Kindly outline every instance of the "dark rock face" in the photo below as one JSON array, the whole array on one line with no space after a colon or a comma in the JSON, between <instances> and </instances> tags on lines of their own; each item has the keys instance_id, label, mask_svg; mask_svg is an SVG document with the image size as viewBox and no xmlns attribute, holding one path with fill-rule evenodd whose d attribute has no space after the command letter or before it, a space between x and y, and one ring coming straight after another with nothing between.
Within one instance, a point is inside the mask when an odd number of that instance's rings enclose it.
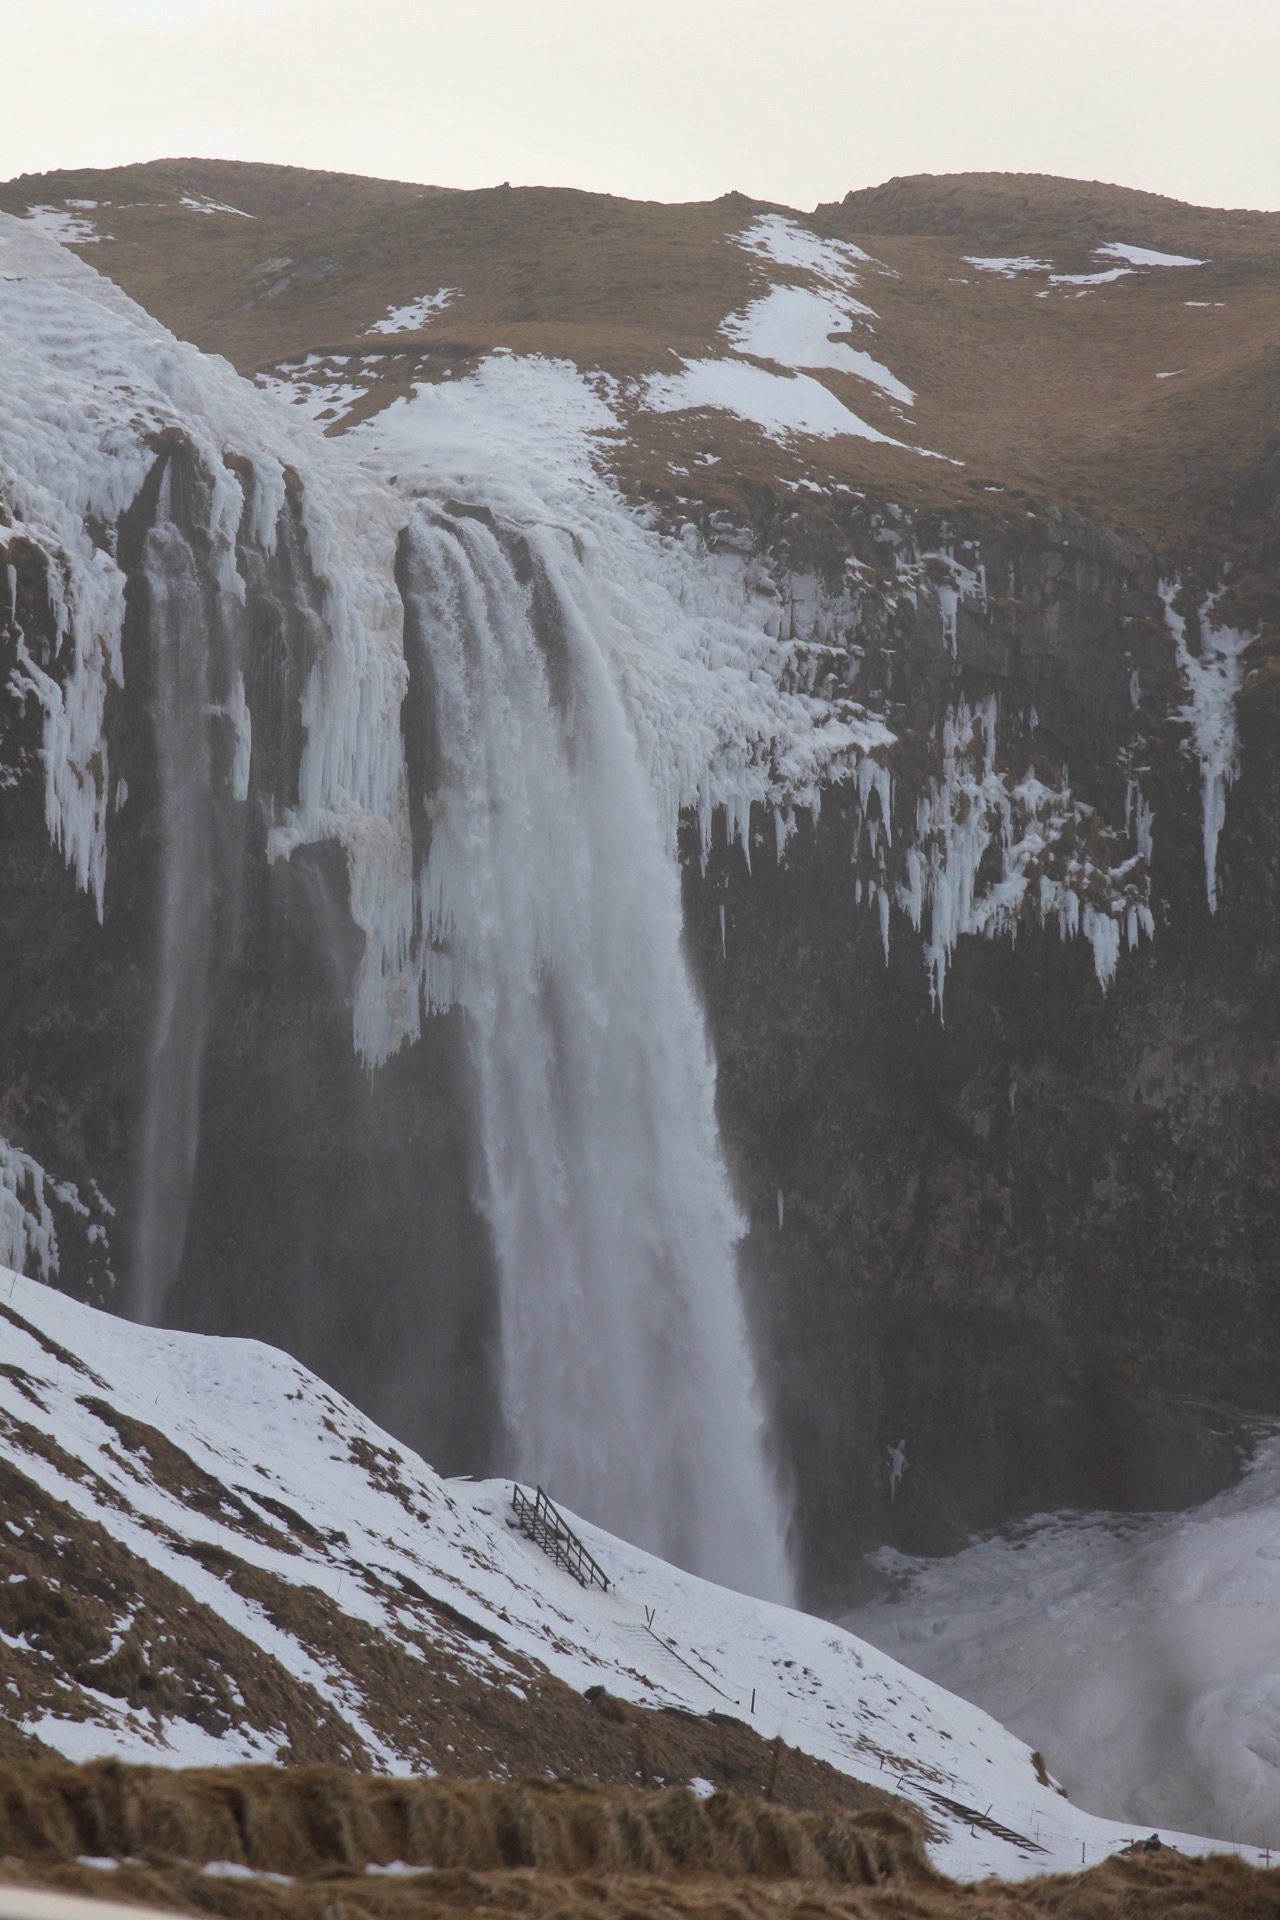
<instances>
[{"instance_id":1,"label":"dark rock face","mask_svg":"<svg viewBox=\"0 0 1280 1920\"><path fill-rule=\"evenodd\" d=\"M893 725L918 742L955 699L997 693L1017 765L1017 715L1035 707L1036 740L1069 766L1073 790L1102 812L1117 813L1120 745L1131 729L1130 669L1141 666L1144 779L1154 799L1153 942L1125 955L1105 997L1083 940L1064 944L1055 929L1019 928L1016 942L962 939L945 987L945 1023L931 1006L920 941L896 912L887 964L875 919L853 901L858 823L849 795L830 794L777 861L771 833L756 833L750 875L740 851L717 844L704 872L686 847L686 916L718 1051L721 1121L751 1223L743 1258L795 1501L810 1600L837 1605L857 1583L857 1552L874 1539L925 1553L951 1550L971 1531L1047 1507L1176 1507L1205 1498L1233 1475L1248 1413L1280 1409L1274 1356L1280 1331L1280 1009L1275 885L1280 815L1275 692L1247 681L1239 702L1242 774L1230 797L1218 862L1220 911L1206 908L1198 769L1187 753L1167 640L1154 616L1151 559L1060 524L1021 552L986 550L987 578L1008 577L1012 592L981 621L961 615L955 659L939 646L936 616L895 634ZM906 1450L895 1481L889 1449Z\"/></svg>"},{"instance_id":2,"label":"dark rock face","mask_svg":"<svg viewBox=\"0 0 1280 1920\"><path fill-rule=\"evenodd\" d=\"M266 841L274 804L295 798L303 735L298 702L311 657L314 596L301 521L287 510L272 557L242 540L237 560L248 590L238 633L211 624L210 692L220 696L232 659L242 658L254 727L248 801L233 800L226 777L233 746L223 713L211 708L207 838L211 894L205 979L177 1008L176 1046L193 1046L199 1107L194 1164L163 1205L186 1221L156 1317L169 1325L263 1339L291 1351L447 1471L485 1466L493 1417L489 1377L493 1305L488 1241L472 1202L462 1037L455 1017L433 1021L418 1045L371 1075L351 1047L351 980L363 943L350 915L344 855L333 845L302 849L287 862L268 864ZM161 949L164 832L146 552L166 463L173 465L171 515L198 554L204 540L202 479L189 449L175 436L119 531L117 557L128 578L123 690L112 688L106 723L113 777L126 781L127 799L111 821L109 875L102 925L50 840L43 818L39 708L13 690L19 632L55 668L43 558L32 552L8 626L0 626L0 758L20 775L1 806L0 1133L87 1202L99 1190L87 1216L53 1196L61 1286L96 1303L137 1312L146 1183L141 1179L163 968Z\"/></svg>"},{"instance_id":3,"label":"dark rock face","mask_svg":"<svg viewBox=\"0 0 1280 1920\"><path fill-rule=\"evenodd\" d=\"M1156 937L1125 954L1105 995L1088 945L1028 921L1013 940L962 939L935 1010L917 934L895 905L887 961L878 918L854 887L873 884L864 815L850 787L834 787L778 857L772 823L754 823L751 866L719 836L703 869L690 825L684 849L686 925L720 1063L720 1112L729 1159L749 1221L742 1262L813 1604L847 1604L868 1544L945 1552L974 1529L1047 1506L1173 1506L1205 1498L1235 1471L1249 1415L1279 1411L1280 955L1274 908L1280 850L1277 693L1265 673L1246 680L1238 702L1241 764L1218 853L1219 913L1206 907L1200 785L1152 555L1053 512L1025 522L921 527L866 512L823 552L774 551L780 564L839 573L852 552L883 587L863 597L855 649L830 671L893 726L895 850L936 770L938 730L948 709L997 696L997 765L1061 774L1098 823L1123 822L1135 740L1155 825L1149 878ZM210 938L198 1077L199 1123L183 1241L161 1315L170 1324L263 1338L289 1349L446 1471L486 1469L495 1437L493 1261L472 1193L465 1040L456 1015L428 1020L422 1040L370 1074L351 1049L351 979L360 954L341 851L326 845L267 863L271 808L294 792L303 740L297 702L311 656L309 563L298 521L270 557L242 543L243 626L217 644L243 663L254 741L247 801L229 798L226 715L210 714ZM112 765L129 789L113 825L103 924L48 840L40 795L40 715L11 686L18 625L36 645L48 612L40 555L20 553L13 616L0 626L0 758L15 774L0 803L0 1132L93 1205L55 1204L64 1287L127 1307L139 1228L138 1166L155 1026L163 830L144 557L166 459L193 550L200 548L199 474L172 446L118 536L130 583L124 681L107 712ZM906 539L921 551L957 543L987 582L985 605L961 601L950 638L930 595L892 593L892 549ZM404 720L411 779L429 783L430 690L412 677Z\"/></svg>"}]
</instances>

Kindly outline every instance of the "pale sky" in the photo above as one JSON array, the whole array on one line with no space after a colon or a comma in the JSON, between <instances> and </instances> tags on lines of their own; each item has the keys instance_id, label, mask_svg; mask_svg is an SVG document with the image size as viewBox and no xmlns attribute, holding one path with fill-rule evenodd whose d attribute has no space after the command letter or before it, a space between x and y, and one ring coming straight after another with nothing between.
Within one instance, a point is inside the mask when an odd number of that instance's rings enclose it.
<instances>
[{"instance_id":1,"label":"pale sky","mask_svg":"<svg viewBox=\"0 0 1280 1920\"><path fill-rule=\"evenodd\" d=\"M0 175L191 154L292 163L456 186L556 184L669 201L713 197L730 189L804 208L901 173L973 170L1035 171L1102 179L1212 205L1280 208L1280 0L0 0L5 76L0 122Z\"/></svg>"}]
</instances>

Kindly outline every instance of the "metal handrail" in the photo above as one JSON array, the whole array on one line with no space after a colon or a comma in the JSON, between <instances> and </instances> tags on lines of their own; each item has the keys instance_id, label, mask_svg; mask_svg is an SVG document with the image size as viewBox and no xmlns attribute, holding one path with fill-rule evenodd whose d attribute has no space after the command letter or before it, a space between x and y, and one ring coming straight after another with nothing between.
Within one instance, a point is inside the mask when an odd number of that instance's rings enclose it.
<instances>
[{"instance_id":1,"label":"metal handrail","mask_svg":"<svg viewBox=\"0 0 1280 1920\"><path fill-rule=\"evenodd\" d=\"M518 1527L558 1564L565 1568L585 1588L597 1584L607 1593L610 1587L609 1579L578 1537L569 1527L540 1485L532 1501L519 1485L512 1485L512 1505Z\"/></svg>"}]
</instances>

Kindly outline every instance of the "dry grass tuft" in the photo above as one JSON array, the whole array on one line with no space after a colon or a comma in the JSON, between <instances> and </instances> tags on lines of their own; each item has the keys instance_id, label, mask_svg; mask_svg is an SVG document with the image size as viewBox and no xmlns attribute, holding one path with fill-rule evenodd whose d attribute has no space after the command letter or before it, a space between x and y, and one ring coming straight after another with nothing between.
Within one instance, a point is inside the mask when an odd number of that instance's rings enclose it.
<instances>
[{"instance_id":1,"label":"dry grass tuft","mask_svg":"<svg viewBox=\"0 0 1280 1920\"><path fill-rule=\"evenodd\" d=\"M798 1879L839 1885L932 1881L917 1825L893 1810L798 1812L728 1793L702 1799L683 1786L648 1792L566 1780L448 1781L434 1777L390 1778L318 1766L179 1770L127 1766L107 1759L81 1766L58 1762L0 1762L0 1856L45 1867L106 1858L166 1869L229 1861L254 1871L301 1878L399 1862L424 1868L490 1872L522 1868L549 1874L690 1874L720 1878Z\"/></svg>"},{"instance_id":2,"label":"dry grass tuft","mask_svg":"<svg viewBox=\"0 0 1280 1920\"><path fill-rule=\"evenodd\" d=\"M0 1880L239 1920L430 1920L463 1913L541 1920L1019 1920L1280 1920L1280 1871L1258 1872L1231 1855L1188 1860L1170 1851L1113 1860L1092 1871L1019 1883L952 1884L928 1864L917 1829L890 1809L797 1813L726 1793L702 1801L682 1787L656 1792L541 1779L469 1782L346 1775L333 1768L242 1768L182 1771L99 1764L0 1764Z\"/></svg>"}]
</instances>

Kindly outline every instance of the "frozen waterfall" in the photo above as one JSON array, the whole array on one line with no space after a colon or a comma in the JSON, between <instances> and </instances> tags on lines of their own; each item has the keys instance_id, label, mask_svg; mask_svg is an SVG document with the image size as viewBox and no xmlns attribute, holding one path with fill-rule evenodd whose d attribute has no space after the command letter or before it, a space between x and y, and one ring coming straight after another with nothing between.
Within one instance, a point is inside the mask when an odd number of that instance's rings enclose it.
<instances>
[{"instance_id":1,"label":"frozen waterfall","mask_svg":"<svg viewBox=\"0 0 1280 1920\"><path fill-rule=\"evenodd\" d=\"M740 1222L718 1145L712 1063L700 1010L683 956L679 882L607 656L608 622L566 533L544 527L506 534L485 517L448 518L420 505L406 534L402 570L412 671L427 676L434 722L427 853L421 876L423 986L428 1007L461 1004L469 1030L483 1207L493 1235L500 1277L502 1411L510 1469L589 1518L709 1578L776 1598L792 1597L782 1506L769 1466L735 1262Z\"/></svg>"},{"instance_id":2,"label":"frozen waterfall","mask_svg":"<svg viewBox=\"0 0 1280 1920\"><path fill-rule=\"evenodd\" d=\"M614 422L605 400L564 364L491 358L460 393L432 388L335 444L218 361L175 339L90 267L3 214L6 275L0 313L0 519L46 557L51 635L17 636L20 689L40 704L49 833L102 915L114 810L155 924L128 1225L131 1312L157 1319L182 1272L192 1194L200 1192L202 1074L218 969L236 961L239 888L253 895L246 859L286 865L305 847L341 847L360 954L350 982L352 1044L372 1076L420 1037L422 1008L460 1007L469 1039L477 1183L500 1274L500 1404L508 1464L577 1510L711 1578L782 1599L791 1596L784 1505L771 1472L734 1251L742 1227L719 1150L708 1038L683 956L675 823L689 809L707 834L717 805L743 838L753 804L816 804L822 779L891 738L880 721L782 684L794 604L734 557L709 558L653 536L597 478L589 440ZM148 512L139 554L104 537L135 504ZM287 650L302 684L260 670L263 636ZM115 695L145 700L151 725L111 729ZM441 513L426 502L462 499L500 509L503 526L477 506ZM148 630L125 648L126 612L138 610ZM18 621L14 562L7 559L11 627Z\"/></svg>"}]
</instances>

